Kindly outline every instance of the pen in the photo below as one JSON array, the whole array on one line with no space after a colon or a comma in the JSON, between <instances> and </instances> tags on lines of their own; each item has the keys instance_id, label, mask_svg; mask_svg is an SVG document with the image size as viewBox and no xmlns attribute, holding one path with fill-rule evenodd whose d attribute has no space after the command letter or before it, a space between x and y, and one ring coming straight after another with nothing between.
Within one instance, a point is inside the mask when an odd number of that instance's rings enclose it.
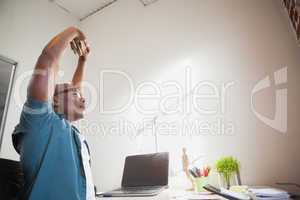
<instances>
[{"instance_id":1,"label":"pen","mask_svg":"<svg viewBox=\"0 0 300 200\"><path fill-rule=\"evenodd\" d=\"M195 174L195 172L193 170L189 169L190 174L195 178L197 178L197 174Z\"/></svg>"},{"instance_id":2,"label":"pen","mask_svg":"<svg viewBox=\"0 0 300 200\"><path fill-rule=\"evenodd\" d=\"M196 168L195 166L195 170L197 173L198 177L201 177L202 176L201 171L201 169L200 168Z\"/></svg>"}]
</instances>

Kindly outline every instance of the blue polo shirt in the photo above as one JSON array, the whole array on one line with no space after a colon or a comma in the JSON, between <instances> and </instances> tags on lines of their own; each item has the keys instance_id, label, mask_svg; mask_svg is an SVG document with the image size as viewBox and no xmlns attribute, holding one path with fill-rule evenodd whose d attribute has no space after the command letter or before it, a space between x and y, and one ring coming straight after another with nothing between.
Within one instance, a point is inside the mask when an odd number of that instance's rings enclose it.
<instances>
[{"instance_id":1,"label":"blue polo shirt","mask_svg":"<svg viewBox=\"0 0 300 200\"><path fill-rule=\"evenodd\" d=\"M78 137L79 131L61 116L56 114L53 110L52 105L48 102L42 102L31 99L28 99L23 107L19 123L16 127L13 134L13 143L16 150L20 155L20 159L25 178L25 191L30 191L28 200L86 200L86 183L84 170L81 155L81 147L80 138Z\"/></svg>"}]
</instances>

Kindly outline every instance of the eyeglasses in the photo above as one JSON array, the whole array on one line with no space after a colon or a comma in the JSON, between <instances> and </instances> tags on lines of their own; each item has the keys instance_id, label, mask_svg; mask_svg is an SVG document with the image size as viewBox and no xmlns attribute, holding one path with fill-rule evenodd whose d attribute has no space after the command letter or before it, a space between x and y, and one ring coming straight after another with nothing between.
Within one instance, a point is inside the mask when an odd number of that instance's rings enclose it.
<instances>
[{"instance_id":1,"label":"eyeglasses","mask_svg":"<svg viewBox=\"0 0 300 200\"><path fill-rule=\"evenodd\" d=\"M69 88L67 89L65 89L61 91L54 94L54 96L56 96L63 93L67 93L72 92L72 94L74 97L83 98L82 93L76 88L70 88L72 89Z\"/></svg>"}]
</instances>

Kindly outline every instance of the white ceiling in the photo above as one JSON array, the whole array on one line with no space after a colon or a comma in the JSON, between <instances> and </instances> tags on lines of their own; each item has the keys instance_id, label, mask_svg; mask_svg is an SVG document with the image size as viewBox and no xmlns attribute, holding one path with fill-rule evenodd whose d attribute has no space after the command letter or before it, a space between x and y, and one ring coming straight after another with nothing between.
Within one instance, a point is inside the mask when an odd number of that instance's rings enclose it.
<instances>
[{"instance_id":1,"label":"white ceiling","mask_svg":"<svg viewBox=\"0 0 300 200\"><path fill-rule=\"evenodd\" d=\"M100 8L104 7L109 4L115 1L116 0L51 0L53 1L60 6L64 8L69 11L72 15L76 16L78 19L82 19L83 18L94 11Z\"/></svg>"},{"instance_id":2,"label":"white ceiling","mask_svg":"<svg viewBox=\"0 0 300 200\"><path fill-rule=\"evenodd\" d=\"M61 8L70 13L80 20L84 19L94 12L98 11L113 3L117 2L119 0L49 0L49 1L54 3ZM146 6L158 1L159 0L136 0L139 1Z\"/></svg>"}]
</instances>

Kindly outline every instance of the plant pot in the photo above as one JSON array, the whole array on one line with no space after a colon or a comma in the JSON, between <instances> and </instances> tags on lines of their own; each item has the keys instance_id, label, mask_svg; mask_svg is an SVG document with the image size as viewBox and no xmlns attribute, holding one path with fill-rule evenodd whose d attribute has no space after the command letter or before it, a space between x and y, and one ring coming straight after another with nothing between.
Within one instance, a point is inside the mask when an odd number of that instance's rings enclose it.
<instances>
[{"instance_id":1,"label":"plant pot","mask_svg":"<svg viewBox=\"0 0 300 200\"><path fill-rule=\"evenodd\" d=\"M238 182L237 175L238 174L234 173L230 176L228 177L230 178L226 178L223 174L218 174L219 180L219 187L224 187L222 188L230 189L230 187L234 185L238 185Z\"/></svg>"},{"instance_id":2,"label":"plant pot","mask_svg":"<svg viewBox=\"0 0 300 200\"><path fill-rule=\"evenodd\" d=\"M199 178L195 178L194 181L195 192L202 192L207 191L202 187L206 185L207 185L209 181L209 177L197 177Z\"/></svg>"}]
</instances>

